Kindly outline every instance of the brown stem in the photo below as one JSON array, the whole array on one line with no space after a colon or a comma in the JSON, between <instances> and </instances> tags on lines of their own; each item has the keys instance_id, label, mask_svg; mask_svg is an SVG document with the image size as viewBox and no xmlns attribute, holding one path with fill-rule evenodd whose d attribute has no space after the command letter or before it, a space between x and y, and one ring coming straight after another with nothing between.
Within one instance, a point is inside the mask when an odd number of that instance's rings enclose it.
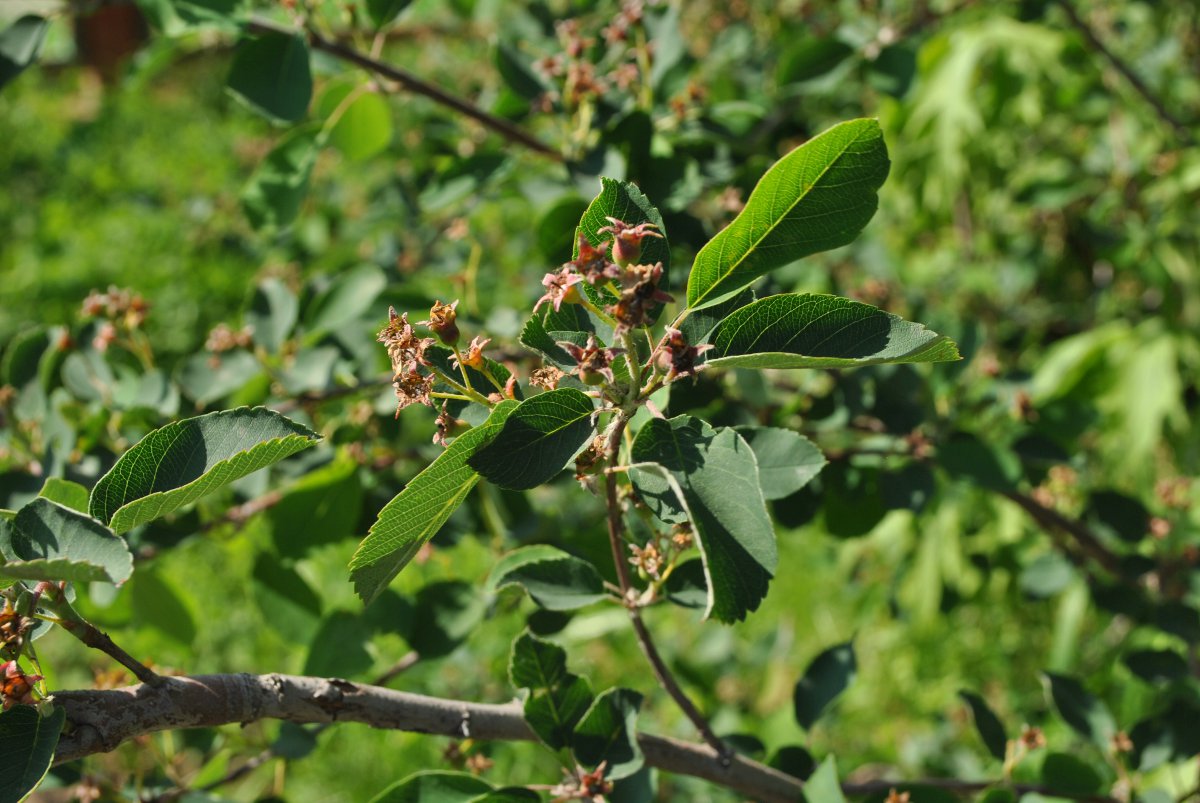
<instances>
[{"instance_id":1,"label":"brown stem","mask_svg":"<svg viewBox=\"0 0 1200 803\"><path fill-rule=\"evenodd\" d=\"M1194 138L1189 128L1171 112L1167 109L1164 103L1127 64L1114 54L1100 39L1092 27L1082 18L1069 0L1057 0L1057 4L1062 8L1072 26L1082 35L1091 47L1106 59L1153 109L1161 119L1170 126L1179 140L1185 144L1190 144Z\"/></svg>"},{"instance_id":2,"label":"brown stem","mask_svg":"<svg viewBox=\"0 0 1200 803\"><path fill-rule=\"evenodd\" d=\"M65 629L87 646L105 653L129 670L141 682L151 686L161 686L165 679L128 654L105 633L90 623L80 619L63 619L60 623Z\"/></svg>"},{"instance_id":3,"label":"brown stem","mask_svg":"<svg viewBox=\"0 0 1200 803\"><path fill-rule=\"evenodd\" d=\"M1021 507L1045 529L1062 532L1070 536L1081 551L1094 560L1100 566L1118 576L1124 576L1119 557L1103 545L1097 536L1084 524L1042 504L1030 496L1014 491L1004 491L1000 493Z\"/></svg>"},{"instance_id":4,"label":"brown stem","mask_svg":"<svg viewBox=\"0 0 1200 803\"><path fill-rule=\"evenodd\" d=\"M732 752L713 731L707 720L679 685L658 651L651 634L645 624L636 600L622 544L623 524L615 477L612 472L605 472L605 480L608 530L611 550L618 578L622 600L628 610L637 640L658 681L697 729L704 742L712 748L722 762L727 763L732 760ZM609 454L614 457L618 454L621 438L628 419L620 412L610 432L608 447Z\"/></svg>"},{"instance_id":5,"label":"brown stem","mask_svg":"<svg viewBox=\"0 0 1200 803\"><path fill-rule=\"evenodd\" d=\"M430 99L439 104L452 109L472 119L509 140L556 161L563 161L562 154L509 121L491 114L402 69L370 57L343 43L327 38L312 29L307 32L310 46L395 82L408 91ZM254 33L294 35L297 31L260 18L254 18L245 25L247 30Z\"/></svg>"}]
</instances>

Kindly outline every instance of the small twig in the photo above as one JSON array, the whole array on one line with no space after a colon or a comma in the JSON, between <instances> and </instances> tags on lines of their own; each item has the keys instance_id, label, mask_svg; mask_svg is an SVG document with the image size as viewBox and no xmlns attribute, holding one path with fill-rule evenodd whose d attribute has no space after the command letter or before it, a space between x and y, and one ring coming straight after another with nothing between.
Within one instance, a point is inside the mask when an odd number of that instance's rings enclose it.
<instances>
[{"instance_id":1,"label":"small twig","mask_svg":"<svg viewBox=\"0 0 1200 803\"><path fill-rule=\"evenodd\" d=\"M1103 568L1118 576L1124 576L1119 557L1102 544L1097 535L1081 522L1066 516L1051 508L1045 506L1030 496L1016 491L1000 491L1001 494L1021 507L1044 528L1063 532L1070 536L1081 550Z\"/></svg>"},{"instance_id":2,"label":"small twig","mask_svg":"<svg viewBox=\"0 0 1200 803\"><path fill-rule=\"evenodd\" d=\"M159 687L165 682L165 678L159 675L131 656L112 640L107 634L81 618L75 619L61 619L58 623L87 646L105 653L129 670L140 681L150 686Z\"/></svg>"},{"instance_id":3,"label":"small twig","mask_svg":"<svg viewBox=\"0 0 1200 803\"><path fill-rule=\"evenodd\" d=\"M562 154L509 121L491 114L472 104L448 93L439 87L404 70L364 54L345 44L328 38L313 30L308 30L307 34L310 46L379 75L398 84L406 90L430 99L439 104L452 109L478 122L509 140L556 161L563 161ZM248 31L256 33L295 35L296 31L261 18L254 18L245 25Z\"/></svg>"},{"instance_id":4,"label":"small twig","mask_svg":"<svg viewBox=\"0 0 1200 803\"><path fill-rule=\"evenodd\" d=\"M612 473L605 471L605 482L609 539L618 578L622 600L628 611L639 645L649 662L658 681L697 729L705 743L715 750L720 760L726 764L731 760L732 752L713 731L707 720L679 685L661 656L634 600L632 584L622 545L622 535L623 525L617 493L616 479ZM610 454L615 457L618 453L622 434L628 419L620 413L614 422L610 433L608 447Z\"/></svg>"},{"instance_id":5,"label":"small twig","mask_svg":"<svg viewBox=\"0 0 1200 803\"><path fill-rule=\"evenodd\" d=\"M354 386L339 387L319 392L305 394L273 405L273 409L281 413L285 413L303 406L335 399L365 391L376 390L390 385L392 381L389 377L366 381Z\"/></svg>"},{"instance_id":6,"label":"small twig","mask_svg":"<svg viewBox=\"0 0 1200 803\"><path fill-rule=\"evenodd\" d=\"M247 521L254 516L277 505L284 497L284 493L280 491L273 491L229 509L224 515L204 523L199 527L198 532L203 533L226 524L232 524L238 528L244 526Z\"/></svg>"},{"instance_id":7,"label":"small twig","mask_svg":"<svg viewBox=\"0 0 1200 803\"><path fill-rule=\"evenodd\" d=\"M1101 41L1094 29L1082 18L1069 0L1056 0L1072 25L1085 38L1091 47L1106 59L1153 109L1162 120L1170 126L1179 140L1185 144L1192 144L1193 135L1189 128L1167 108L1164 103L1134 71Z\"/></svg>"}]
</instances>

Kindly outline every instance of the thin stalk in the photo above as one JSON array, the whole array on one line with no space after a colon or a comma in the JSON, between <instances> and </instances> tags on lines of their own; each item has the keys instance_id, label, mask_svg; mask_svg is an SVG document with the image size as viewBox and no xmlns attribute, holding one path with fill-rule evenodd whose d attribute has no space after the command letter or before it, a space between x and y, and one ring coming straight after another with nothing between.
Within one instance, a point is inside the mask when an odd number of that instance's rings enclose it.
<instances>
[{"instance_id":1,"label":"thin stalk","mask_svg":"<svg viewBox=\"0 0 1200 803\"><path fill-rule=\"evenodd\" d=\"M105 633L83 618L70 604L60 590L56 589L45 595L43 604L56 615L49 620L61 626L87 646L105 653L129 670L139 681L153 687L161 686L165 679L128 654Z\"/></svg>"}]
</instances>

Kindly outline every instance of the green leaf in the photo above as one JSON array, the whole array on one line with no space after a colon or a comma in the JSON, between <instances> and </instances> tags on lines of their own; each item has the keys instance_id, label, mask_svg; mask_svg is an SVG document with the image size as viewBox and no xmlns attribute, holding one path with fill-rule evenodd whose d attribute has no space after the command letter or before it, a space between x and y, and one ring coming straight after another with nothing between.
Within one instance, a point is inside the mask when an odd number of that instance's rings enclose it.
<instances>
[{"instance_id":1,"label":"green leaf","mask_svg":"<svg viewBox=\"0 0 1200 803\"><path fill-rule=\"evenodd\" d=\"M510 585L520 585L542 608L559 611L579 609L605 598L602 578L591 563L549 545L536 545L519 549L504 556L496 564L487 583L488 590L494 592Z\"/></svg>"},{"instance_id":2,"label":"green leaf","mask_svg":"<svg viewBox=\"0 0 1200 803\"><path fill-rule=\"evenodd\" d=\"M771 427L757 427L741 426L734 428L750 446L754 453L758 465L760 486L765 500L772 500L784 498L801 489L819 473L826 463L825 458L817 446L808 439L790 430Z\"/></svg>"},{"instance_id":3,"label":"green leaf","mask_svg":"<svg viewBox=\"0 0 1200 803\"><path fill-rule=\"evenodd\" d=\"M370 803L471 803L494 788L484 780L465 773L432 771L414 774L392 785L371 800Z\"/></svg>"},{"instance_id":4,"label":"green leaf","mask_svg":"<svg viewBox=\"0 0 1200 803\"><path fill-rule=\"evenodd\" d=\"M593 401L581 391L571 388L561 388L537 395L521 403L508 417L498 435L469 458L468 464L482 476L500 487L512 490L524 490L536 487L554 478L589 440L595 432L593 417L595 410Z\"/></svg>"},{"instance_id":5,"label":"green leaf","mask_svg":"<svg viewBox=\"0 0 1200 803\"><path fill-rule=\"evenodd\" d=\"M89 492L87 488L78 483L57 477L48 477L40 492L39 496L86 515L88 511Z\"/></svg>"},{"instance_id":6,"label":"green leaf","mask_svg":"<svg viewBox=\"0 0 1200 803\"><path fill-rule=\"evenodd\" d=\"M43 715L34 706L18 705L0 713L0 756L5 757L0 763L0 801L21 801L41 783L51 765L56 747L66 718L66 709L60 705Z\"/></svg>"},{"instance_id":7,"label":"green leaf","mask_svg":"<svg viewBox=\"0 0 1200 803\"><path fill-rule=\"evenodd\" d=\"M391 110L385 99L377 92L352 83L342 81L331 84L321 97L315 113L328 121L335 113L339 114L328 134L328 141L351 160L364 160L384 150L392 143L393 125ZM358 93L355 98L349 99L351 92Z\"/></svg>"},{"instance_id":8,"label":"green leaf","mask_svg":"<svg viewBox=\"0 0 1200 803\"><path fill-rule=\"evenodd\" d=\"M959 694L971 709L976 728L989 752L1000 761L1006 760L1008 739L1003 726L999 719L981 696L967 690L960 690Z\"/></svg>"},{"instance_id":9,"label":"green leaf","mask_svg":"<svg viewBox=\"0 0 1200 803\"><path fill-rule=\"evenodd\" d=\"M375 522L353 556L349 565L351 579L360 598L368 605L411 560L423 545L437 532L479 479L479 474L466 463L472 454L500 432L505 421L518 407L517 402L505 401L496 406L485 423L468 431L458 438L381 510Z\"/></svg>"},{"instance_id":10,"label":"green leaf","mask_svg":"<svg viewBox=\"0 0 1200 803\"><path fill-rule=\"evenodd\" d=\"M314 300L305 315L306 326L314 332L333 332L359 319L370 311L375 301L387 285L387 277L377 265L366 263L340 273L330 286Z\"/></svg>"},{"instance_id":11,"label":"green leaf","mask_svg":"<svg viewBox=\"0 0 1200 803\"><path fill-rule=\"evenodd\" d=\"M736 310L746 306L755 300L754 294L749 288L718 304L690 312L680 324L679 328L689 344L701 344L709 342L713 330L727 317ZM707 354L701 354L698 361L703 363L707 358Z\"/></svg>"},{"instance_id":12,"label":"green leaf","mask_svg":"<svg viewBox=\"0 0 1200 803\"><path fill-rule=\"evenodd\" d=\"M777 72L777 80L780 85L806 81L821 77L834 69L855 52L853 47L833 37L805 37L789 46L780 60Z\"/></svg>"},{"instance_id":13,"label":"green leaf","mask_svg":"<svg viewBox=\"0 0 1200 803\"><path fill-rule=\"evenodd\" d=\"M364 490L359 475L359 465L351 458L344 456L304 475L284 490L282 498L265 512L276 554L285 559L300 559L312 550L357 534L363 507Z\"/></svg>"},{"instance_id":14,"label":"green leaf","mask_svg":"<svg viewBox=\"0 0 1200 803\"><path fill-rule=\"evenodd\" d=\"M514 641L510 661L509 671L511 682L515 687L530 690L524 705L525 718L531 728L545 744L556 750L569 745L573 731L593 701L589 685L585 679L568 672L566 668L566 654L563 648L525 632Z\"/></svg>"},{"instance_id":15,"label":"green leaf","mask_svg":"<svg viewBox=\"0 0 1200 803\"><path fill-rule=\"evenodd\" d=\"M816 294L782 294L761 299L731 313L713 332L711 338L714 348L705 355L710 366L759 368L847 368L888 363L940 362L960 359L956 346L952 341L925 328L868 305L835 296Z\"/></svg>"},{"instance_id":16,"label":"green leaf","mask_svg":"<svg viewBox=\"0 0 1200 803\"><path fill-rule=\"evenodd\" d=\"M574 754L582 766L596 768L601 762L605 763L605 779L616 780L631 776L643 766L644 758L637 741L636 720L643 696L636 692L622 687L607 690L598 696L575 728L572 743Z\"/></svg>"},{"instance_id":17,"label":"green leaf","mask_svg":"<svg viewBox=\"0 0 1200 803\"><path fill-rule=\"evenodd\" d=\"M367 12L376 28L382 28L390 23L411 4L412 0L366 0Z\"/></svg>"},{"instance_id":18,"label":"green leaf","mask_svg":"<svg viewBox=\"0 0 1200 803\"><path fill-rule=\"evenodd\" d=\"M1073 755L1062 753L1050 753L1045 756L1041 769L1041 781L1049 790L1076 797L1084 797L1098 794L1104 781L1093 767Z\"/></svg>"},{"instance_id":19,"label":"green leaf","mask_svg":"<svg viewBox=\"0 0 1200 803\"><path fill-rule=\"evenodd\" d=\"M0 381L15 388L21 388L38 377L38 367L43 355L51 345L50 334L46 329L40 327L23 331L13 336L0 361Z\"/></svg>"},{"instance_id":20,"label":"green leaf","mask_svg":"<svg viewBox=\"0 0 1200 803\"><path fill-rule=\"evenodd\" d=\"M807 730L811 729L825 710L850 684L855 678L857 669L852 642L847 642L827 649L817 656L808 667L804 675L796 684L793 697L796 720Z\"/></svg>"},{"instance_id":21,"label":"green leaf","mask_svg":"<svg viewBox=\"0 0 1200 803\"><path fill-rule=\"evenodd\" d=\"M411 623L401 632L412 648L424 658L437 658L449 654L471 635L487 614L487 601L475 584L459 581L441 581L424 585L416 596Z\"/></svg>"},{"instance_id":22,"label":"green leaf","mask_svg":"<svg viewBox=\"0 0 1200 803\"><path fill-rule=\"evenodd\" d=\"M19 18L0 34L0 88L6 85L24 70L36 59L50 23L40 16L26 15Z\"/></svg>"},{"instance_id":23,"label":"green leaf","mask_svg":"<svg viewBox=\"0 0 1200 803\"><path fill-rule=\"evenodd\" d=\"M130 584L131 606L138 624L158 630L161 634L189 648L195 640L197 632L195 618L178 588L152 568L148 570L140 570Z\"/></svg>"},{"instance_id":24,"label":"green leaf","mask_svg":"<svg viewBox=\"0 0 1200 803\"><path fill-rule=\"evenodd\" d=\"M258 38L245 38L238 44L227 82L229 91L253 110L277 122L294 123L306 116L313 89L308 46L300 35L268 34Z\"/></svg>"},{"instance_id":25,"label":"green leaf","mask_svg":"<svg viewBox=\"0 0 1200 803\"><path fill-rule=\"evenodd\" d=\"M1124 656L1123 660L1126 665L1137 677L1149 682L1180 680L1188 675L1188 665L1186 659L1176 651L1147 649L1132 652Z\"/></svg>"},{"instance_id":26,"label":"green leaf","mask_svg":"<svg viewBox=\"0 0 1200 803\"><path fill-rule=\"evenodd\" d=\"M529 67L528 60L514 45L504 41L497 42L495 53L495 62L497 71L507 86L522 98L528 101L536 100L547 92L549 88L539 75ZM574 224L579 218L578 211L569 223ZM563 231L570 231L569 227L565 227Z\"/></svg>"},{"instance_id":27,"label":"green leaf","mask_svg":"<svg viewBox=\"0 0 1200 803\"><path fill-rule=\"evenodd\" d=\"M721 302L769 272L808 255L846 245L854 239L877 210L877 191L887 176L890 164L878 121L863 118L838 124L783 157L764 174L739 215L698 252L688 281L687 298L690 308L701 308Z\"/></svg>"},{"instance_id":28,"label":"green leaf","mask_svg":"<svg viewBox=\"0 0 1200 803\"><path fill-rule=\"evenodd\" d=\"M266 552L260 552L256 558L251 575L253 596L266 622L279 635L295 643L308 643L314 635L321 615L321 600L297 572L281 564L278 559Z\"/></svg>"},{"instance_id":29,"label":"green leaf","mask_svg":"<svg viewBox=\"0 0 1200 803\"><path fill-rule=\"evenodd\" d=\"M0 549L8 562L0 566L0 575L21 579L80 582L100 581L120 584L129 578L133 569L132 556L124 540L116 537L109 528L91 517L44 498L37 498L19 510L13 520L10 534L11 542Z\"/></svg>"},{"instance_id":30,"label":"green leaf","mask_svg":"<svg viewBox=\"0 0 1200 803\"><path fill-rule=\"evenodd\" d=\"M847 803L841 789L834 756L829 755L806 782L804 788L804 796L806 803Z\"/></svg>"},{"instance_id":31,"label":"green leaf","mask_svg":"<svg viewBox=\"0 0 1200 803\"><path fill-rule=\"evenodd\" d=\"M563 347L559 345L559 341L575 341L569 336L576 333L567 331L547 331L545 317L553 311L548 309L546 313L537 312L527 321L518 338L522 344L538 352L561 369L570 370L576 366L575 361ZM568 304L563 311L573 306Z\"/></svg>"},{"instance_id":32,"label":"green leaf","mask_svg":"<svg viewBox=\"0 0 1200 803\"><path fill-rule=\"evenodd\" d=\"M272 228L285 228L295 220L308 193L309 182L319 151L318 128L314 125L297 127L284 136L260 164L242 191L240 198L243 209L251 225L257 229Z\"/></svg>"},{"instance_id":33,"label":"green leaf","mask_svg":"<svg viewBox=\"0 0 1200 803\"><path fill-rule=\"evenodd\" d=\"M1105 704L1085 689L1079 681L1073 678L1049 672L1043 674L1048 680L1052 699L1062 718L1075 730L1092 741L1103 749L1108 749L1112 737L1116 730L1115 720Z\"/></svg>"},{"instance_id":34,"label":"green leaf","mask_svg":"<svg viewBox=\"0 0 1200 803\"><path fill-rule=\"evenodd\" d=\"M217 412L175 422L150 433L124 454L92 490L90 512L119 534L174 511L226 484L272 464L313 445L321 439L319 435L271 410L244 408Z\"/></svg>"},{"instance_id":35,"label":"green leaf","mask_svg":"<svg viewBox=\"0 0 1200 803\"><path fill-rule=\"evenodd\" d=\"M573 257L578 257L578 239L580 235L584 236L592 246L597 247L603 242L611 240L612 234L600 233L600 229L611 225L606 218L612 217L631 225L651 222L663 236L659 238L649 236L641 242L643 247L640 263L652 265L661 261L663 268L663 275L659 287L664 291L668 289L671 261L671 253L661 215L657 209L633 182L623 181L601 177L602 190L587 207L578 225L572 251ZM607 290L600 290L585 282L583 286L593 302L611 303L617 297ZM650 316L652 323L661 307Z\"/></svg>"},{"instance_id":36,"label":"green leaf","mask_svg":"<svg viewBox=\"0 0 1200 803\"><path fill-rule=\"evenodd\" d=\"M679 521L682 514L693 524L704 565L709 597L704 615L728 623L740 620L760 605L776 568L778 556L773 529L760 488L756 460L748 444L732 429L715 430L703 421L686 415L668 420L652 419L635 436L631 456L638 468L630 475L638 492L658 517L667 523Z\"/></svg>"},{"instance_id":37,"label":"green leaf","mask_svg":"<svg viewBox=\"0 0 1200 803\"><path fill-rule=\"evenodd\" d=\"M236 350L219 355L196 354L189 358L181 368L178 379L181 390L199 405L204 405L230 395L244 387L255 378L264 375L262 366L254 356L245 350ZM212 364L215 358L217 365Z\"/></svg>"},{"instance_id":38,"label":"green leaf","mask_svg":"<svg viewBox=\"0 0 1200 803\"><path fill-rule=\"evenodd\" d=\"M250 308L244 315L245 322L252 328L254 340L269 352L277 354L296 324L299 305L297 297L284 282L276 278L267 278L257 286Z\"/></svg>"},{"instance_id":39,"label":"green leaf","mask_svg":"<svg viewBox=\"0 0 1200 803\"><path fill-rule=\"evenodd\" d=\"M217 28L229 34L238 34L238 26L236 17L243 9L243 0L136 0L151 25L168 37L178 37L203 28Z\"/></svg>"}]
</instances>

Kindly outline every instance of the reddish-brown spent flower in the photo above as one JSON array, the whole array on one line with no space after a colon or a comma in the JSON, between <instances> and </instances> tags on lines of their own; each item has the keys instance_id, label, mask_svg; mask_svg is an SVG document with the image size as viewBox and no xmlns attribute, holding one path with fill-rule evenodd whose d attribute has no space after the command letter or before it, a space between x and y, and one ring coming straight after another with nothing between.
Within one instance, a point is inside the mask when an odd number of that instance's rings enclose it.
<instances>
[{"instance_id":1,"label":"reddish-brown spent flower","mask_svg":"<svg viewBox=\"0 0 1200 803\"><path fill-rule=\"evenodd\" d=\"M418 325L426 325L446 346L452 346L457 343L460 335L456 322L456 308L459 301L457 300L450 304L443 304L440 300L435 302L430 311L429 320L418 322Z\"/></svg>"},{"instance_id":2,"label":"reddish-brown spent flower","mask_svg":"<svg viewBox=\"0 0 1200 803\"><path fill-rule=\"evenodd\" d=\"M703 366L697 364L697 356L714 347L710 344L696 346L690 345L684 333L680 330L668 327L661 347L656 358L659 367L667 372L666 378L668 382L684 376L694 375Z\"/></svg>"},{"instance_id":3,"label":"reddish-brown spent flower","mask_svg":"<svg viewBox=\"0 0 1200 803\"><path fill-rule=\"evenodd\" d=\"M0 695L3 699L3 710L7 710L18 704L25 704L30 705L35 703L33 692L33 684L42 679L40 675L27 675L21 670L16 660L11 660L0 667Z\"/></svg>"},{"instance_id":4,"label":"reddish-brown spent flower","mask_svg":"<svg viewBox=\"0 0 1200 803\"><path fill-rule=\"evenodd\" d=\"M647 237L656 237L662 239L662 234L652 230L658 228L656 224L647 222L631 225L612 217L606 217L610 225L599 229L599 233L611 233L613 237L611 248L612 261L621 267L625 267L635 264L640 260L642 251L642 241Z\"/></svg>"},{"instance_id":5,"label":"reddish-brown spent flower","mask_svg":"<svg viewBox=\"0 0 1200 803\"><path fill-rule=\"evenodd\" d=\"M619 335L646 322L649 311L659 304L674 301L673 297L658 288L663 276L664 270L661 262L654 265L634 265L627 268L622 277L623 288L617 303L606 306L606 311L617 320L617 334Z\"/></svg>"},{"instance_id":6,"label":"reddish-brown spent flower","mask_svg":"<svg viewBox=\"0 0 1200 803\"><path fill-rule=\"evenodd\" d=\"M394 377L393 386L398 402L395 416L398 417L401 411L412 404L422 404L432 408L433 404L430 395L434 382L433 374L422 374L415 369Z\"/></svg>"},{"instance_id":7,"label":"reddish-brown spent flower","mask_svg":"<svg viewBox=\"0 0 1200 803\"><path fill-rule=\"evenodd\" d=\"M554 365L548 365L543 367L536 369L531 374L530 381L535 387L539 387L548 390L553 390L557 388L560 381L566 374Z\"/></svg>"},{"instance_id":8,"label":"reddish-brown spent flower","mask_svg":"<svg viewBox=\"0 0 1200 803\"><path fill-rule=\"evenodd\" d=\"M635 544L629 544L629 548L633 556L629 559L630 563L650 577L658 579L664 562L664 557L655 544L651 542L644 547L640 547Z\"/></svg>"},{"instance_id":9,"label":"reddish-brown spent flower","mask_svg":"<svg viewBox=\"0 0 1200 803\"><path fill-rule=\"evenodd\" d=\"M485 364L485 360L482 351L485 346L492 341L490 338L484 338L481 336L476 336L470 343L465 353L462 357L462 364L477 370L482 369ZM451 359L457 368L458 366L458 357L452 354Z\"/></svg>"},{"instance_id":10,"label":"reddish-brown spent flower","mask_svg":"<svg viewBox=\"0 0 1200 803\"><path fill-rule=\"evenodd\" d=\"M885 802L886 803L910 803L910 792L908 791L900 792L894 788L891 788Z\"/></svg>"},{"instance_id":11,"label":"reddish-brown spent flower","mask_svg":"<svg viewBox=\"0 0 1200 803\"><path fill-rule=\"evenodd\" d=\"M5 600L4 606L0 611L0 654L9 657L15 657L19 654L24 643L24 637L33 624L33 620L18 613L9 600Z\"/></svg>"},{"instance_id":12,"label":"reddish-brown spent flower","mask_svg":"<svg viewBox=\"0 0 1200 803\"><path fill-rule=\"evenodd\" d=\"M615 382L611 366L615 357L623 353L624 349L614 348L600 348L593 335L589 335L585 346L581 347L568 341L559 341L559 345L570 354L577 364L571 373L578 374L583 383L589 385L598 385L605 381L609 383Z\"/></svg>"},{"instance_id":13,"label":"reddish-brown spent flower","mask_svg":"<svg viewBox=\"0 0 1200 803\"><path fill-rule=\"evenodd\" d=\"M1023 728L1019 738L1020 743L1025 749L1030 750L1038 749L1046 746L1046 740L1044 734L1040 728L1026 725Z\"/></svg>"},{"instance_id":14,"label":"reddish-brown spent flower","mask_svg":"<svg viewBox=\"0 0 1200 803\"><path fill-rule=\"evenodd\" d=\"M240 331L235 331L225 323L218 323L210 332L205 343L205 349L213 353L222 353L238 347L246 348L250 346L252 330L248 327L243 327Z\"/></svg>"},{"instance_id":15,"label":"reddish-brown spent flower","mask_svg":"<svg viewBox=\"0 0 1200 803\"><path fill-rule=\"evenodd\" d=\"M433 443L444 447L447 446L446 438L452 433L455 427L459 424L459 420L448 413L447 406L448 403L444 401L436 420L436 430L432 440Z\"/></svg>"},{"instance_id":16,"label":"reddish-brown spent flower","mask_svg":"<svg viewBox=\"0 0 1200 803\"><path fill-rule=\"evenodd\" d=\"M434 343L433 338L417 338L411 324L407 320L407 313L397 314L394 308L389 307L389 322L378 335L377 340L386 346L392 365L393 376L400 376L416 369L420 365L427 365L423 354L427 348Z\"/></svg>"},{"instance_id":17,"label":"reddish-brown spent flower","mask_svg":"<svg viewBox=\"0 0 1200 803\"><path fill-rule=\"evenodd\" d=\"M95 350L101 352L105 352L112 343L116 340L117 332L115 325L107 321L99 325L97 332L92 341L92 345Z\"/></svg>"},{"instance_id":18,"label":"reddish-brown spent flower","mask_svg":"<svg viewBox=\"0 0 1200 803\"><path fill-rule=\"evenodd\" d=\"M618 278L621 274L620 267L611 262L606 258L603 249L592 246L584 234L580 234L578 241L578 254L574 260L565 264L563 268L573 268L591 285L602 284Z\"/></svg>"},{"instance_id":19,"label":"reddish-brown spent flower","mask_svg":"<svg viewBox=\"0 0 1200 803\"><path fill-rule=\"evenodd\" d=\"M562 303L577 303L580 299L575 285L583 281L583 277L576 273L571 266L565 266L557 272L547 273L541 281L547 292L535 303L534 312L538 310L543 303L550 302L556 312L560 311Z\"/></svg>"}]
</instances>

